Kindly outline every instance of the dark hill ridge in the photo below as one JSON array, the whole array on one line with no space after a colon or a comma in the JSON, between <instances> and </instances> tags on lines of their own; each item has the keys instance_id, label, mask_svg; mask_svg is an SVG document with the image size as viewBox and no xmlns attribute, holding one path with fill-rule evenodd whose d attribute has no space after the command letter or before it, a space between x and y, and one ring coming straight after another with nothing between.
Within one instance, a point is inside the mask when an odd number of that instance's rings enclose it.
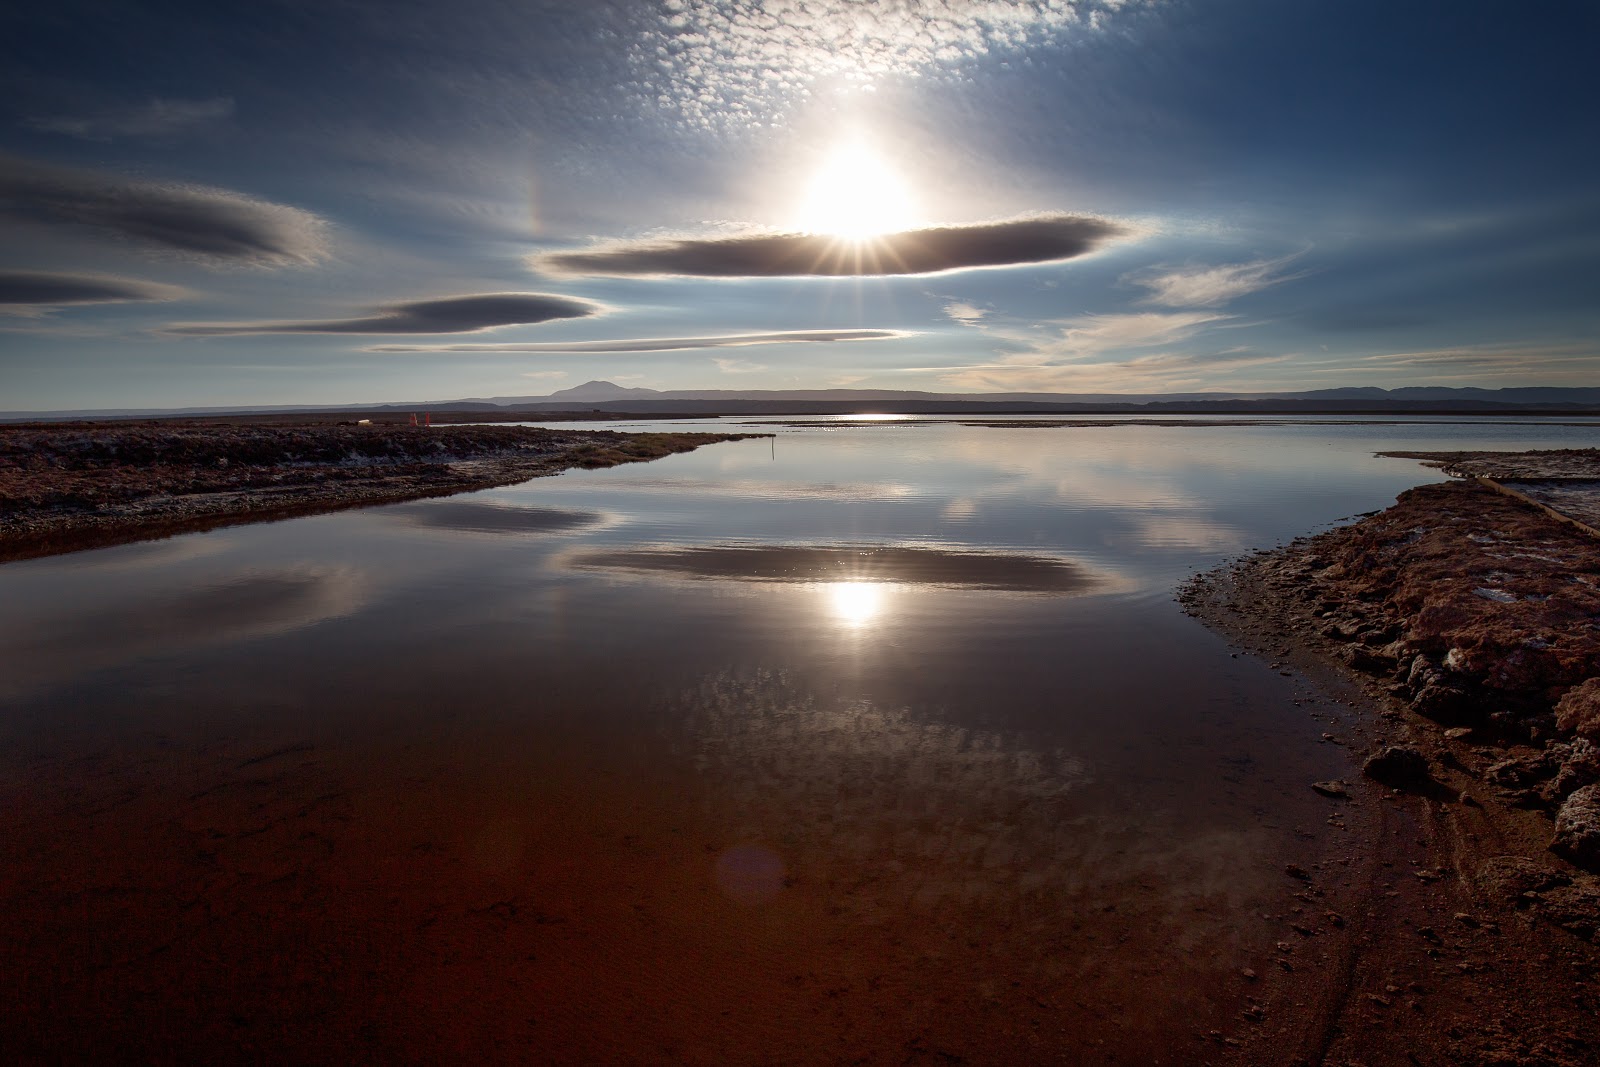
<instances>
[{"instance_id":1,"label":"dark hill ridge","mask_svg":"<svg viewBox=\"0 0 1600 1067\"><path fill-rule=\"evenodd\" d=\"M98 410L0 413L0 421L298 412L450 412L475 414L488 421L577 412L671 416L855 414L861 413L984 415L1009 414L1363 414L1600 415L1600 387L1527 387L1498 389L1430 387L1351 387L1279 393L1200 392L1167 394L1057 393L945 393L905 390L841 389L797 390L655 390L594 380L546 395L492 397L350 405Z\"/></svg>"}]
</instances>

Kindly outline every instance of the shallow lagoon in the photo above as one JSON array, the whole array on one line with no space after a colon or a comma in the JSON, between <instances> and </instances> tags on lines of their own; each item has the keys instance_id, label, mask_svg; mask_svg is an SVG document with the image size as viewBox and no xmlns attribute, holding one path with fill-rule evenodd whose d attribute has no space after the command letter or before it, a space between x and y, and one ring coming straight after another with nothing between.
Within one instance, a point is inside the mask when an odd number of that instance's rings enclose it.
<instances>
[{"instance_id":1,"label":"shallow lagoon","mask_svg":"<svg viewBox=\"0 0 1600 1067\"><path fill-rule=\"evenodd\" d=\"M1006 428L937 420L747 420L714 425L776 433L645 464L563 475L483 493L206 533L0 567L1 916L6 1045L99 1057L230 1046L318 1058L772 1061L1185 1060L1200 1034L1237 1011L1239 968L1258 965L1276 935L1286 862L1314 863L1337 833L1307 782L1348 773L1344 750L1320 742L1342 713L1266 663L1237 657L1171 602L1178 581L1219 561L1372 509L1437 473L1374 450L1597 446L1600 429L1532 420Z\"/></svg>"}]
</instances>

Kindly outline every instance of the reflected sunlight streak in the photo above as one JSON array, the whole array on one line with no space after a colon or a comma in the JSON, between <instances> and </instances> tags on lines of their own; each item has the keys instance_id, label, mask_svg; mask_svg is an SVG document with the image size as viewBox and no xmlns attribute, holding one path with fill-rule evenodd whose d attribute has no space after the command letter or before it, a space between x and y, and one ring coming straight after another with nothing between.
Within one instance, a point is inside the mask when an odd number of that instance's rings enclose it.
<instances>
[{"instance_id":1,"label":"reflected sunlight streak","mask_svg":"<svg viewBox=\"0 0 1600 1067\"><path fill-rule=\"evenodd\" d=\"M826 587L830 608L835 618L851 628L860 628L868 624L881 613L884 601L883 583L851 581L845 582L829 583Z\"/></svg>"}]
</instances>

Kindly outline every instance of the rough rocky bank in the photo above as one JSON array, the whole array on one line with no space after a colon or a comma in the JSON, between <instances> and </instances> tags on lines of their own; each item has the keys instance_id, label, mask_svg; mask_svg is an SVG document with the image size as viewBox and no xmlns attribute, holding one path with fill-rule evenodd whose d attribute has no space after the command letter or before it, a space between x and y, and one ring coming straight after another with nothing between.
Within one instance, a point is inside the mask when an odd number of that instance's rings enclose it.
<instances>
[{"instance_id":1,"label":"rough rocky bank","mask_svg":"<svg viewBox=\"0 0 1600 1067\"><path fill-rule=\"evenodd\" d=\"M1299 1017L1312 1032L1265 1043L1243 1030L1242 1059L1273 1046L1272 1062L1350 1064L1577 1065L1600 1061L1600 753L1600 539L1474 479L1408 490L1385 512L1198 577L1180 595L1186 607L1242 648L1306 672L1337 675L1355 699L1361 726L1327 741L1351 746L1351 776L1344 782L1306 783L1330 800L1330 828L1366 827L1327 870L1296 871L1308 909L1334 900L1350 922L1328 932L1327 968L1277 977L1276 1001L1322 1006Z\"/></svg>"}]
</instances>

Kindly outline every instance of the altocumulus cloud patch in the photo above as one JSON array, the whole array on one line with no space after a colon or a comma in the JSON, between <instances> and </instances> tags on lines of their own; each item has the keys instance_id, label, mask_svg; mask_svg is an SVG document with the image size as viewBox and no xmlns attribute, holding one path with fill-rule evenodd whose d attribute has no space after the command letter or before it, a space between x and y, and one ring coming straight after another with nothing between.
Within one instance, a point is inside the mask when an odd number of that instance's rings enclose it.
<instances>
[{"instance_id":1,"label":"altocumulus cloud patch","mask_svg":"<svg viewBox=\"0 0 1600 1067\"><path fill-rule=\"evenodd\" d=\"M0 271L0 308L25 311L77 305L129 302L169 301L182 298L188 292L182 288L115 276L97 274L18 271Z\"/></svg>"},{"instance_id":2,"label":"altocumulus cloud patch","mask_svg":"<svg viewBox=\"0 0 1600 1067\"><path fill-rule=\"evenodd\" d=\"M1134 233L1128 226L1097 217L1057 214L970 225L934 227L881 235L861 242L826 235L789 233L612 244L584 251L540 254L529 259L533 268L553 274L664 277L676 276L744 278L804 276L834 277L911 275L1056 262L1089 254L1110 241Z\"/></svg>"},{"instance_id":3,"label":"altocumulus cloud patch","mask_svg":"<svg viewBox=\"0 0 1600 1067\"><path fill-rule=\"evenodd\" d=\"M369 316L332 320L226 323L179 323L168 326L161 332L182 336L221 336L255 334L450 334L477 332L502 326L535 324L554 320L591 317L605 312L605 305L577 298L542 293L496 293L448 297L402 303L381 307Z\"/></svg>"},{"instance_id":4,"label":"altocumulus cloud patch","mask_svg":"<svg viewBox=\"0 0 1600 1067\"><path fill-rule=\"evenodd\" d=\"M1091 34L1125 9L1153 5L1160 0L899 0L869 4L860 0L765 0L761 3L728 4L722 0L669 0L650 7L651 19L628 53L644 94L658 105L672 107L692 124L713 128L776 114L817 85L838 82L852 84L966 68L988 56L1012 55L1071 34Z\"/></svg>"},{"instance_id":5,"label":"altocumulus cloud patch","mask_svg":"<svg viewBox=\"0 0 1600 1067\"><path fill-rule=\"evenodd\" d=\"M89 170L43 164L12 156L0 156L0 216L40 223L78 227L129 240L147 247L207 261L270 266L306 265L326 256L325 221L311 212L214 187L157 183Z\"/></svg>"}]
</instances>

